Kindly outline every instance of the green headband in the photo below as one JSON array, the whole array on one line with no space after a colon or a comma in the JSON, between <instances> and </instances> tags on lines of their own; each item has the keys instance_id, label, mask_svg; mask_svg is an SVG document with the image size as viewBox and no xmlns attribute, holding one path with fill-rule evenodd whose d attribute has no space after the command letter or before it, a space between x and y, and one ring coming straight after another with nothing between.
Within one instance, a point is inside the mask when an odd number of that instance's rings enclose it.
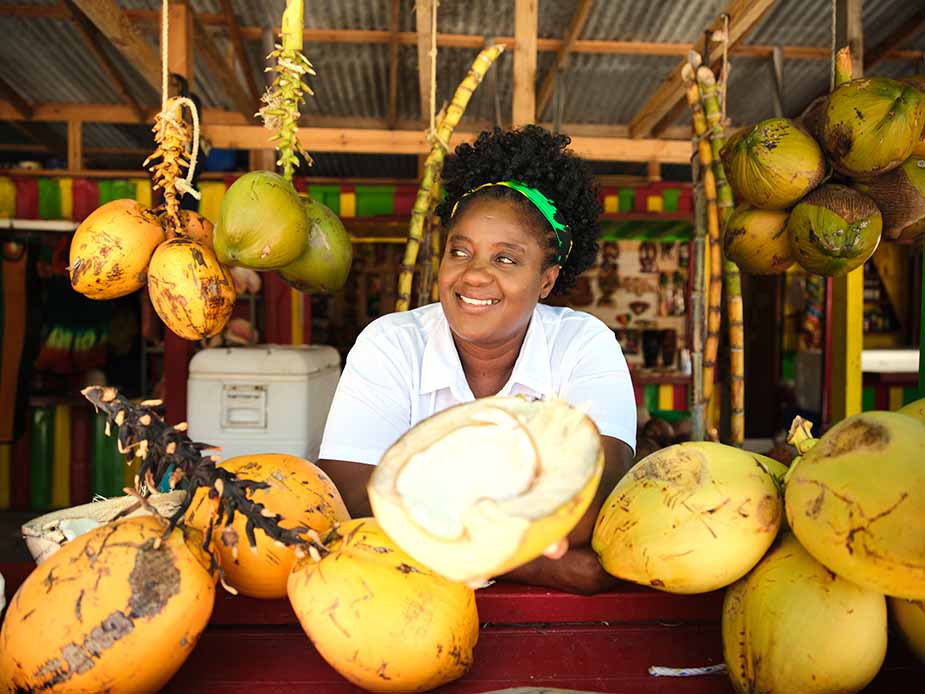
<instances>
[{"instance_id":1,"label":"green headband","mask_svg":"<svg viewBox=\"0 0 925 694\"><path fill-rule=\"evenodd\" d=\"M466 198L485 188L493 186L504 186L520 193L531 202L547 221L555 233L557 244L557 251L556 262L559 266L563 266L567 260L572 248L572 234L568 227L560 222L556 217L558 211L554 202L537 189L518 181L501 181L487 183L476 187L464 194L454 206L450 216L454 216L461 201Z\"/></svg>"}]
</instances>

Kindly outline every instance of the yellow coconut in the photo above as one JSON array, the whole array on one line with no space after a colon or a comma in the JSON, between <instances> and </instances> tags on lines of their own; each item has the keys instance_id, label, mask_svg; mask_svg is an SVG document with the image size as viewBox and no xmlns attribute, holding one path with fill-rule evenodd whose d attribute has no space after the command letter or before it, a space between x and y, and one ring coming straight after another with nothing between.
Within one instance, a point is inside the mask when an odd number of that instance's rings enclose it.
<instances>
[{"instance_id":1,"label":"yellow coconut","mask_svg":"<svg viewBox=\"0 0 925 694\"><path fill-rule=\"evenodd\" d=\"M770 118L735 134L722 150L721 155L729 181L736 198L759 208L775 210L788 208L818 185L825 174L825 159L818 143L794 121L783 118Z\"/></svg>"},{"instance_id":2,"label":"yellow coconut","mask_svg":"<svg viewBox=\"0 0 925 694\"><path fill-rule=\"evenodd\" d=\"M925 424L925 397L907 404L898 410L896 412L915 418L924 424Z\"/></svg>"},{"instance_id":3,"label":"yellow coconut","mask_svg":"<svg viewBox=\"0 0 925 694\"><path fill-rule=\"evenodd\" d=\"M348 520L349 515L337 489L320 468L299 457L281 454L240 455L223 461L218 466L242 478L264 483L269 486L252 493L250 499L264 505L267 510L281 516L280 527L288 529L302 526L324 534L337 522ZM286 597L287 578L296 556L291 548L278 545L261 530L255 530L256 552L250 549L245 528L247 520L238 512L229 530L215 530L215 543L225 581L245 596L270 599ZM213 518L214 503L209 499L207 489L199 488L187 513L187 523L204 532Z\"/></svg>"},{"instance_id":4,"label":"yellow coconut","mask_svg":"<svg viewBox=\"0 0 925 694\"><path fill-rule=\"evenodd\" d=\"M118 199L105 204L93 212L79 226L71 239L68 270L72 287L81 294L93 299L105 300L125 296L145 286L147 268L153 252L166 237L156 214L134 200Z\"/></svg>"},{"instance_id":5,"label":"yellow coconut","mask_svg":"<svg viewBox=\"0 0 925 694\"><path fill-rule=\"evenodd\" d=\"M786 230L788 212L776 210L762 210L745 204L737 207L727 221L723 236L723 247L725 256L737 264L742 271L751 274L763 275L783 273L793 264L794 260L789 236Z\"/></svg>"},{"instance_id":6,"label":"yellow coconut","mask_svg":"<svg viewBox=\"0 0 925 694\"><path fill-rule=\"evenodd\" d=\"M837 424L816 442L795 439L802 456L792 467L786 490L786 511L789 524L799 541L815 558L837 574L861 586L888 595L918 600L925 599L925 430L921 423L903 414L874 411L850 417Z\"/></svg>"},{"instance_id":7,"label":"yellow coconut","mask_svg":"<svg viewBox=\"0 0 925 694\"><path fill-rule=\"evenodd\" d=\"M895 623L910 648L920 661L925 662L925 601L912 601L899 598L889 598L888 600Z\"/></svg>"},{"instance_id":8,"label":"yellow coconut","mask_svg":"<svg viewBox=\"0 0 925 694\"><path fill-rule=\"evenodd\" d=\"M371 476L368 492L374 514L385 531L408 554L452 580L475 582L510 570L533 559L569 534L584 514L593 499L604 466L599 434L591 419L561 400L531 401L514 397L492 397L449 408L417 424L387 451Z\"/></svg>"},{"instance_id":9,"label":"yellow coconut","mask_svg":"<svg viewBox=\"0 0 925 694\"><path fill-rule=\"evenodd\" d=\"M675 593L702 593L723 587L739 579L758 562L773 542L780 526L783 510L776 476L766 458L740 449L711 442L692 442L674 445L656 452L639 462L619 482L603 505L594 528L592 546L606 571L616 577Z\"/></svg>"},{"instance_id":10,"label":"yellow coconut","mask_svg":"<svg viewBox=\"0 0 925 694\"><path fill-rule=\"evenodd\" d=\"M885 657L887 644L887 618L886 601L882 595L862 588L835 575L810 556L791 534L787 533L749 575L728 589L724 601L722 628L725 661L735 690L741 694L829 694L859 692L875 677Z\"/></svg>"},{"instance_id":11,"label":"yellow coconut","mask_svg":"<svg viewBox=\"0 0 925 694\"><path fill-rule=\"evenodd\" d=\"M154 308L161 320L177 335L189 340L208 338L221 332L231 315L236 296L233 279L228 269L219 263L214 253L207 247L189 238L178 237L162 243L152 256L148 271L148 290Z\"/></svg>"},{"instance_id":12,"label":"yellow coconut","mask_svg":"<svg viewBox=\"0 0 925 694\"><path fill-rule=\"evenodd\" d=\"M208 570L209 558L201 549L202 535L196 532L175 530L161 542L165 526L151 515L120 520L95 529L72 540L31 573L11 601L0 634L0 690L22 692L151 692L160 690L185 661L210 617L214 603L215 583Z\"/></svg>"},{"instance_id":13,"label":"yellow coconut","mask_svg":"<svg viewBox=\"0 0 925 694\"><path fill-rule=\"evenodd\" d=\"M321 656L347 680L369 691L419 692L429 690L461 677L471 665L479 627L474 592L463 584L446 580L400 550L372 518L352 520L337 527L326 542L329 553L317 562L307 556L295 562L288 583L288 595L299 621Z\"/></svg>"}]
</instances>

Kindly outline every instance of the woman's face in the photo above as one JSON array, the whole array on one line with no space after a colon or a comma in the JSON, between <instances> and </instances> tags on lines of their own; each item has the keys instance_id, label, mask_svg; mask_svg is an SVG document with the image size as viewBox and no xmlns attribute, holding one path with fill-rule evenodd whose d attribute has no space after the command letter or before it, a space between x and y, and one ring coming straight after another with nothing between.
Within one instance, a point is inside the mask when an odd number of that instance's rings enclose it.
<instances>
[{"instance_id":1,"label":"woman's face","mask_svg":"<svg viewBox=\"0 0 925 694\"><path fill-rule=\"evenodd\" d=\"M440 300L455 338L482 346L500 344L517 337L527 326L538 301L548 295L555 283L559 270L558 266L544 267L549 252L515 206L507 200L488 199L472 201L455 221L450 229L438 277Z\"/></svg>"}]
</instances>

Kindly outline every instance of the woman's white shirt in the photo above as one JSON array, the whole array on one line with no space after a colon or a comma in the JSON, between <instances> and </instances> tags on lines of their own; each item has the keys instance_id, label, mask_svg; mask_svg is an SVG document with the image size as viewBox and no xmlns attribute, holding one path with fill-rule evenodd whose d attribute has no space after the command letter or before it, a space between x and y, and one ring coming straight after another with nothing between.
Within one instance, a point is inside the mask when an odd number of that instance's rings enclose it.
<instances>
[{"instance_id":1,"label":"woman's white shirt","mask_svg":"<svg viewBox=\"0 0 925 694\"><path fill-rule=\"evenodd\" d=\"M399 437L418 422L453 405L474 400L440 302L409 311L384 315L365 328L349 353L326 422L319 458L374 464ZM510 379L498 395L557 396L586 411L603 435L615 437L635 449L636 405L629 370L613 331L596 317L570 309L537 304Z\"/></svg>"}]
</instances>

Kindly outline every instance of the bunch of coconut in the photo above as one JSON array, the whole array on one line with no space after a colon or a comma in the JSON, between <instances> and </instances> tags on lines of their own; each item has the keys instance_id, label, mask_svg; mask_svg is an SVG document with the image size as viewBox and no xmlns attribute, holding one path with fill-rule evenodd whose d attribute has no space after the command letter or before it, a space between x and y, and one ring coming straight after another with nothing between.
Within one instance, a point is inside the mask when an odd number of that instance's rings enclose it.
<instances>
[{"instance_id":1,"label":"bunch of coconut","mask_svg":"<svg viewBox=\"0 0 925 694\"><path fill-rule=\"evenodd\" d=\"M259 272L276 270L289 285L303 292L326 293L338 291L346 281L352 261L352 246L350 238L338 216L321 202L299 195L290 181L273 172L253 171L238 178L224 194L214 232L214 248L220 262L228 266L246 268Z\"/></svg>"},{"instance_id":2,"label":"bunch of coconut","mask_svg":"<svg viewBox=\"0 0 925 694\"><path fill-rule=\"evenodd\" d=\"M851 80L837 87L831 94L814 102L801 119L771 118L733 135L721 154L736 200L740 202L725 226L723 244L727 256L749 274L772 274L784 271L795 261L809 273L831 276L845 274L862 265L874 253L882 237L889 239L913 238L925 231L925 92L921 92L925 80L898 81L882 77Z\"/></svg>"},{"instance_id":3,"label":"bunch of coconut","mask_svg":"<svg viewBox=\"0 0 925 694\"><path fill-rule=\"evenodd\" d=\"M230 318L236 297L234 280L226 267L218 261L212 249L213 224L196 212L181 210L178 215L179 229L166 217L130 199L120 199L106 203L92 213L79 225L71 241L69 271L71 285L75 290L92 299L107 300L125 296L147 286L152 303L161 320L178 336L191 340L205 339L220 333Z\"/></svg>"},{"instance_id":4,"label":"bunch of coconut","mask_svg":"<svg viewBox=\"0 0 925 694\"><path fill-rule=\"evenodd\" d=\"M811 438L808 423L796 420L790 438L801 454L786 475L785 508L789 530L749 574L729 588L724 601L723 632L725 660L737 692L860 692L876 675L886 654L888 604L897 629L919 659L925 659L925 473L920 461L925 460L925 409L919 401L898 412L868 412L845 419L816 440Z\"/></svg>"}]
</instances>

